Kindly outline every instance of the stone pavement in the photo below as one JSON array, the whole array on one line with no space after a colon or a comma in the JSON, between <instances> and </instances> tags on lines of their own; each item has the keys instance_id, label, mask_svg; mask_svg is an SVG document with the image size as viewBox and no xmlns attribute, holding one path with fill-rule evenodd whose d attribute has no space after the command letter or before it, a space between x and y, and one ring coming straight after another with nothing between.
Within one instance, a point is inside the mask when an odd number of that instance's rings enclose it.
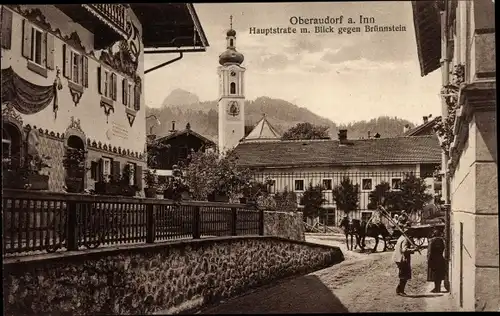
<instances>
[{"instance_id":1,"label":"stone pavement","mask_svg":"<svg viewBox=\"0 0 500 316\"><path fill-rule=\"evenodd\" d=\"M404 312L427 311L453 311L449 294L443 293L439 294L429 293L433 285L426 282L426 251L421 254L415 254L412 259L413 273L413 279L409 281L407 288L408 297L395 296L395 287L397 283L397 275L396 268L391 259L392 252L369 254L358 254L335 266L312 273L308 275L284 280L266 287L260 288L242 296L231 299L214 306L203 309L200 313L204 314L253 313L328 313L351 312ZM324 240L315 242L332 244Z\"/></svg>"}]
</instances>

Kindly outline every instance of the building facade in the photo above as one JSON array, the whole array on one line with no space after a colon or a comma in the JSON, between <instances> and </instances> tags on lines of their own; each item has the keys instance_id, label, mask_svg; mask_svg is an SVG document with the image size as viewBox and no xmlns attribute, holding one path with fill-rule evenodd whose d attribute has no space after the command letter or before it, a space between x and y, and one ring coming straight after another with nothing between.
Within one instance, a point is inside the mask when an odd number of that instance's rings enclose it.
<instances>
[{"instance_id":1,"label":"building facade","mask_svg":"<svg viewBox=\"0 0 500 316\"><path fill-rule=\"evenodd\" d=\"M254 170L256 179L262 182L269 179L272 184L270 189L272 194L286 190L295 192L300 207L300 199L309 186L321 185L324 199L323 207L329 211L332 222L337 222L345 213L335 205L332 191L347 176L359 189L359 204L357 209L349 214L354 218L368 220L376 208L370 205L369 194L382 182L388 183L391 190L398 190L402 180L410 173L425 179L429 194L435 194L433 173L440 162L440 149L436 136L423 136L388 138L377 138L350 140L347 137L347 131L341 131L338 140L282 140L264 117L234 151L238 158L238 164Z\"/></svg>"},{"instance_id":2,"label":"building facade","mask_svg":"<svg viewBox=\"0 0 500 316\"><path fill-rule=\"evenodd\" d=\"M61 163L68 148L77 147L86 150L86 163L88 170L83 180L85 188L92 188L95 182L109 175L120 174L126 165L132 169L131 182L142 188L142 171L146 166L146 134L144 94L144 58L145 50L152 47L172 47L172 39L187 34L191 35L191 41L174 43L175 47L208 45L193 7L189 4L76 4L72 5L3 5L1 9L2 19L2 105L3 123L2 138L4 155L24 154L26 143L32 140L41 155L49 157L49 167L41 172L49 175L49 191L64 191L67 172ZM174 24L182 22L189 29L173 28ZM161 21L163 26L159 28L156 24Z\"/></svg>"},{"instance_id":3,"label":"building facade","mask_svg":"<svg viewBox=\"0 0 500 316\"><path fill-rule=\"evenodd\" d=\"M451 206L450 223L450 272L451 292L457 307L463 311L499 311L500 305L498 195L496 114L495 8L493 0L477 0L475 1L413 1L413 7L418 53L421 67L422 77L441 67L442 75L442 115L443 119L441 144L444 150L442 160L447 201Z\"/></svg>"},{"instance_id":4,"label":"building facade","mask_svg":"<svg viewBox=\"0 0 500 316\"><path fill-rule=\"evenodd\" d=\"M221 154L234 148L245 135L245 128L244 105L245 101L244 78L245 68L241 66L244 60L244 56L236 50L236 32L232 27L232 16L231 18L231 25L226 34L227 50L219 56L219 62L220 66L218 68L219 86L218 113L219 117L218 122L218 149Z\"/></svg>"}]
</instances>

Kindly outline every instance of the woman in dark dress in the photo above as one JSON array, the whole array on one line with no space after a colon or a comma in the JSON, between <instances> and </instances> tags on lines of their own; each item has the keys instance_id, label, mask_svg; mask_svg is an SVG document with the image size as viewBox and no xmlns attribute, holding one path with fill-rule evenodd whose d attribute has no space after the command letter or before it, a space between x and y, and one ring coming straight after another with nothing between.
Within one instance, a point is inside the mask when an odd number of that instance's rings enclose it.
<instances>
[{"instance_id":1,"label":"woman in dark dress","mask_svg":"<svg viewBox=\"0 0 500 316\"><path fill-rule=\"evenodd\" d=\"M441 292L441 284L444 279L447 272L446 261L443 254L445 249L445 242L442 236L442 232L438 229L433 229L432 237L429 242L428 251L428 258L427 281L430 282L434 282L435 285L433 290L430 292L437 293Z\"/></svg>"}]
</instances>

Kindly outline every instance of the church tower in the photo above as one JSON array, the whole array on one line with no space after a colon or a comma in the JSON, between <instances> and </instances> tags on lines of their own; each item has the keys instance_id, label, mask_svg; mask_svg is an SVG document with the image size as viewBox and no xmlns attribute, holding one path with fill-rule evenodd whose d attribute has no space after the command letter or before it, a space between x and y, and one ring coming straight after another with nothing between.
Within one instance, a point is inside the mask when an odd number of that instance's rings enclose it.
<instances>
[{"instance_id":1,"label":"church tower","mask_svg":"<svg viewBox=\"0 0 500 316\"><path fill-rule=\"evenodd\" d=\"M244 105L245 99L244 92L244 73L246 69L241 66L244 59L244 55L236 51L236 32L232 27L232 15L230 18L230 29L226 32L227 49L219 57L219 61L218 74L219 80L218 121L218 142L219 152L223 153L237 146L240 140L244 138Z\"/></svg>"}]
</instances>

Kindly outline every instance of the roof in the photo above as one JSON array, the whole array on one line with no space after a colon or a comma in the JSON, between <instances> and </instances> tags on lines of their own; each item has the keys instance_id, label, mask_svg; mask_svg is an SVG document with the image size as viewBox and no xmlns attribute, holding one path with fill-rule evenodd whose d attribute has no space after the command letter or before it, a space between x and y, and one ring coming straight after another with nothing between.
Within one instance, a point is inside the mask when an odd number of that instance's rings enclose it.
<instances>
[{"instance_id":1,"label":"roof","mask_svg":"<svg viewBox=\"0 0 500 316\"><path fill-rule=\"evenodd\" d=\"M433 128L437 122L437 120L441 118L442 117L438 116L431 120L426 123L425 123L407 131L403 136L417 136L430 135L434 134Z\"/></svg>"},{"instance_id":2,"label":"roof","mask_svg":"<svg viewBox=\"0 0 500 316\"><path fill-rule=\"evenodd\" d=\"M130 6L142 24L143 44L145 48L178 48L182 47L205 48L209 46L209 44L196 12L192 3L131 3Z\"/></svg>"},{"instance_id":3,"label":"roof","mask_svg":"<svg viewBox=\"0 0 500 316\"><path fill-rule=\"evenodd\" d=\"M441 50L441 23L440 10L438 6L438 1L412 1L413 17L417 48L417 52L420 64L421 76L424 76L439 68L440 68Z\"/></svg>"},{"instance_id":4,"label":"roof","mask_svg":"<svg viewBox=\"0 0 500 316\"><path fill-rule=\"evenodd\" d=\"M264 115L263 117L256 125L250 133L245 137L244 141L253 141L274 140L278 140L282 138L277 131L268 121Z\"/></svg>"},{"instance_id":5,"label":"roof","mask_svg":"<svg viewBox=\"0 0 500 316\"><path fill-rule=\"evenodd\" d=\"M238 163L243 166L252 167L273 167L277 168L284 167L327 166L377 165L385 165L423 163L441 163L441 149L437 137L433 135L426 136L348 140L348 145L343 145L337 140L307 140L252 142L241 142L233 151L238 157Z\"/></svg>"},{"instance_id":6,"label":"roof","mask_svg":"<svg viewBox=\"0 0 500 316\"><path fill-rule=\"evenodd\" d=\"M161 142L172 139L179 136L184 135L192 135L200 139L204 142L208 144L216 146L215 145L215 143L211 140L196 132L190 129L183 129L185 130L177 131L173 132L168 135L156 139L157 142Z\"/></svg>"}]
</instances>

